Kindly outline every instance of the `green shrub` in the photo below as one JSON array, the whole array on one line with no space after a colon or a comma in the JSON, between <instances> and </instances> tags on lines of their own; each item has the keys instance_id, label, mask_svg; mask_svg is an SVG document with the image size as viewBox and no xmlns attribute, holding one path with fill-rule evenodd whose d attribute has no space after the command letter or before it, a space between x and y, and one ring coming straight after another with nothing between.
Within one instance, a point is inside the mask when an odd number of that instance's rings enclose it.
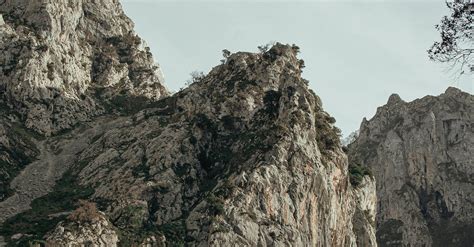
<instances>
[{"instance_id":1,"label":"green shrub","mask_svg":"<svg viewBox=\"0 0 474 247\"><path fill-rule=\"evenodd\" d=\"M356 187L360 185L362 181L364 176L368 176L373 177L371 170L367 167L356 164L354 164L349 166L350 180L351 184Z\"/></svg>"},{"instance_id":2,"label":"green shrub","mask_svg":"<svg viewBox=\"0 0 474 247\"><path fill-rule=\"evenodd\" d=\"M220 215L224 214L225 210L224 209L224 200L219 197L215 196L214 194L210 194L206 199L206 200L210 207L211 213L215 215Z\"/></svg>"},{"instance_id":3,"label":"green shrub","mask_svg":"<svg viewBox=\"0 0 474 247\"><path fill-rule=\"evenodd\" d=\"M127 114L134 114L146 108L146 106L150 103L149 99L143 96L118 95L111 100L111 104L118 108L121 111Z\"/></svg>"},{"instance_id":4,"label":"green shrub","mask_svg":"<svg viewBox=\"0 0 474 247\"><path fill-rule=\"evenodd\" d=\"M158 228L165 236L167 241L167 246L185 246L186 229L184 220L180 220L182 221L173 222L162 225Z\"/></svg>"},{"instance_id":5,"label":"green shrub","mask_svg":"<svg viewBox=\"0 0 474 247\"><path fill-rule=\"evenodd\" d=\"M93 223L99 221L101 216L96 206L96 204L85 200L79 200L79 204L80 206L70 214L67 218L69 220L74 222L89 223Z\"/></svg>"},{"instance_id":6,"label":"green shrub","mask_svg":"<svg viewBox=\"0 0 474 247\"><path fill-rule=\"evenodd\" d=\"M65 219L66 216L50 217L50 215L73 210L76 208L76 202L80 199L85 199L92 195L95 190L81 186L80 186L76 180L76 175L70 172L66 172L62 178L57 183L52 192L42 197L33 200L31 204L31 209L6 220L0 228L0 235L4 236L8 238L17 233L30 234L31 236L22 238L20 242L16 242L15 245L23 246L23 244L27 246L28 241L41 239L47 232L51 230L61 221Z\"/></svg>"},{"instance_id":7,"label":"green shrub","mask_svg":"<svg viewBox=\"0 0 474 247\"><path fill-rule=\"evenodd\" d=\"M316 137L319 149L324 156L327 156L329 153L329 151L335 151L340 145L341 130L334 126L333 126L336 120L325 112L320 110L315 114L316 124L315 122L316 130Z\"/></svg>"},{"instance_id":8,"label":"green shrub","mask_svg":"<svg viewBox=\"0 0 474 247\"><path fill-rule=\"evenodd\" d=\"M266 92L264 97L263 99L265 106L265 112L271 116L272 117L277 117L279 112L280 104L279 102L282 95L281 92L272 90Z\"/></svg>"}]
</instances>

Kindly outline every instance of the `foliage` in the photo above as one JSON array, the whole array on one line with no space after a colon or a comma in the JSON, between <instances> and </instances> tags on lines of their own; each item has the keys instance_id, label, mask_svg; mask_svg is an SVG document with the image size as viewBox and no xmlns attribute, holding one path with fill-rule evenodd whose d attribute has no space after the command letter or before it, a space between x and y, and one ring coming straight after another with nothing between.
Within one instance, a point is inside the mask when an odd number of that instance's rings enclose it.
<instances>
[{"instance_id":1,"label":"foliage","mask_svg":"<svg viewBox=\"0 0 474 247\"><path fill-rule=\"evenodd\" d=\"M367 167L356 164L353 164L349 166L350 180L351 184L356 187L362 183L363 179L364 176L368 176L373 177L373 175L370 169Z\"/></svg>"},{"instance_id":2,"label":"foliage","mask_svg":"<svg viewBox=\"0 0 474 247\"><path fill-rule=\"evenodd\" d=\"M194 83L201 81L203 78L204 80L205 74L203 72L199 71L194 71L190 73L191 79L187 80L185 86L188 86Z\"/></svg>"},{"instance_id":3,"label":"foliage","mask_svg":"<svg viewBox=\"0 0 474 247\"><path fill-rule=\"evenodd\" d=\"M231 54L231 52L229 50L225 49L222 51L223 59L221 61L222 64L226 63L228 60Z\"/></svg>"},{"instance_id":4,"label":"foliage","mask_svg":"<svg viewBox=\"0 0 474 247\"><path fill-rule=\"evenodd\" d=\"M213 194L210 194L206 199L206 200L210 207L211 213L214 215L220 215L224 214L225 210L224 209L224 201L222 198L218 197Z\"/></svg>"},{"instance_id":5,"label":"foliage","mask_svg":"<svg viewBox=\"0 0 474 247\"><path fill-rule=\"evenodd\" d=\"M186 229L184 220L180 220L180 221L173 222L165 224L160 226L159 229L165 236L167 241L167 244L169 244L169 246L185 246L185 241L184 237L186 236Z\"/></svg>"},{"instance_id":6,"label":"foliage","mask_svg":"<svg viewBox=\"0 0 474 247\"><path fill-rule=\"evenodd\" d=\"M147 107L151 102L147 97L141 96L134 96L122 94L116 96L111 100L111 104L113 105L120 111L127 114L134 114Z\"/></svg>"},{"instance_id":7,"label":"foliage","mask_svg":"<svg viewBox=\"0 0 474 247\"><path fill-rule=\"evenodd\" d=\"M293 43L291 47L293 51L297 54L300 52L300 47L294 44Z\"/></svg>"},{"instance_id":8,"label":"foliage","mask_svg":"<svg viewBox=\"0 0 474 247\"><path fill-rule=\"evenodd\" d=\"M276 42L272 41L268 43L257 47L260 53L262 54L267 52L275 43Z\"/></svg>"},{"instance_id":9,"label":"foliage","mask_svg":"<svg viewBox=\"0 0 474 247\"><path fill-rule=\"evenodd\" d=\"M277 117L278 115L279 110L280 106L279 102L282 95L279 91L269 90L271 91L266 92L266 93L263 99L265 106L265 112L269 114L272 117Z\"/></svg>"},{"instance_id":10,"label":"foliage","mask_svg":"<svg viewBox=\"0 0 474 247\"><path fill-rule=\"evenodd\" d=\"M138 246L135 244L143 242L145 238L155 235L158 231L151 221L147 220L148 212L146 205L141 205L138 204L134 205L129 205L123 208L118 211L118 217L112 220L115 227L117 227L118 232L120 241L119 246Z\"/></svg>"},{"instance_id":11,"label":"foliage","mask_svg":"<svg viewBox=\"0 0 474 247\"><path fill-rule=\"evenodd\" d=\"M97 209L96 204L88 201L83 200L79 200L79 204L80 206L67 217L68 220L76 222L87 223L92 223L96 222L101 219L100 218L101 215Z\"/></svg>"},{"instance_id":12,"label":"foliage","mask_svg":"<svg viewBox=\"0 0 474 247\"><path fill-rule=\"evenodd\" d=\"M315 116L316 124L315 122L316 132L316 139L319 148L322 154L326 156L329 154L329 151L333 151L340 146L340 142L341 132L337 127L333 126L335 123L335 119L321 109L316 112Z\"/></svg>"},{"instance_id":13,"label":"foliage","mask_svg":"<svg viewBox=\"0 0 474 247\"><path fill-rule=\"evenodd\" d=\"M428 51L430 59L436 61L450 63L452 68L458 67L461 74L465 73L466 69L469 69L472 73L474 70L474 4L460 1L446 2L451 14L443 17L440 24L436 26L441 36L441 41L436 41Z\"/></svg>"},{"instance_id":14,"label":"foliage","mask_svg":"<svg viewBox=\"0 0 474 247\"><path fill-rule=\"evenodd\" d=\"M30 234L30 236L20 239L20 243L14 243L17 245L27 245L28 241L40 239L49 231L55 227L59 222L65 219L65 216L50 217L50 215L66 212L74 209L77 201L80 199L85 199L94 193L93 189L85 187L79 185L76 179L76 175L68 171L57 183L52 192L42 197L35 199L31 204L31 209L13 217L4 222L0 229L0 235L5 236L8 241L8 238L17 233Z\"/></svg>"},{"instance_id":15,"label":"foliage","mask_svg":"<svg viewBox=\"0 0 474 247\"><path fill-rule=\"evenodd\" d=\"M299 59L301 60L298 60L299 68L300 70L306 67L305 64L304 60L303 59Z\"/></svg>"}]
</instances>

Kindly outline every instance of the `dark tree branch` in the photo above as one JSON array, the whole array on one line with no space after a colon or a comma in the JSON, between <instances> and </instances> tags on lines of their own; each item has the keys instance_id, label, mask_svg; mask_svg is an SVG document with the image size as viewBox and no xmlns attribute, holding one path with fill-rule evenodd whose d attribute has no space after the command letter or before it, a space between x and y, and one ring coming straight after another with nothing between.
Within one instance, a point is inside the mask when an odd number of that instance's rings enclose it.
<instances>
[{"instance_id":1,"label":"dark tree branch","mask_svg":"<svg viewBox=\"0 0 474 247\"><path fill-rule=\"evenodd\" d=\"M474 67L474 8L474 4L458 0L453 2L446 2L447 6L451 11L451 15L443 17L440 24L436 26L441 36L441 41L436 41L428 51L429 57L431 60L450 64L452 70L459 68L460 74L463 74L467 68L470 73Z\"/></svg>"}]
</instances>

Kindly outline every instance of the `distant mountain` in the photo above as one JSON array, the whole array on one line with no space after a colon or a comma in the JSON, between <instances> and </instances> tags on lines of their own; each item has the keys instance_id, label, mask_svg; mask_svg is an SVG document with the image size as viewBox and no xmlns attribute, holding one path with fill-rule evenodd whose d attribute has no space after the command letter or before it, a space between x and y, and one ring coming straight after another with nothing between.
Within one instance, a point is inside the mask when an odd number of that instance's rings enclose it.
<instances>
[{"instance_id":1,"label":"distant mountain","mask_svg":"<svg viewBox=\"0 0 474 247\"><path fill-rule=\"evenodd\" d=\"M474 96L454 88L448 88L445 93L437 97L429 96L410 102L405 102L397 95L392 95L386 105L378 109L376 114L371 120L362 122L359 136L350 146L350 161L370 168L377 181L377 239L379 246L471 246L474 241L473 231L474 227L474 157Z\"/></svg>"}]
</instances>

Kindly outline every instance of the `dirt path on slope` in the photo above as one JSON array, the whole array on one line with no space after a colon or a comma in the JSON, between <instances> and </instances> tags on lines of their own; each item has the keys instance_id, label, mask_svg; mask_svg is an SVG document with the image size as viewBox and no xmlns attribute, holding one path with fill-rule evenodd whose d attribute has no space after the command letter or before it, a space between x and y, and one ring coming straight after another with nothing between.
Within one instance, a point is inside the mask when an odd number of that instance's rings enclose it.
<instances>
[{"instance_id":1,"label":"dirt path on slope","mask_svg":"<svg viewBox=\"0 0 474 247\"><path fill-rule=\"evenodd\" d=\"M93 122L84 125L75 129L69 133L59 136L36 142L40 154L37 160L28 165L11 183L11 188L15 190L14 194L0 203L0 225L7 219L30 209L30 205L33 200L51 192L55 184L70 167L74 162L76 156L88 146L92 138L105 132L120 123L120 118L112 121L106 117L102 117ZM60 152L54 152L53 147L60 147ZM2 243L2 238L0 235L0 247Z\"/></svg>"}]
</instances>

